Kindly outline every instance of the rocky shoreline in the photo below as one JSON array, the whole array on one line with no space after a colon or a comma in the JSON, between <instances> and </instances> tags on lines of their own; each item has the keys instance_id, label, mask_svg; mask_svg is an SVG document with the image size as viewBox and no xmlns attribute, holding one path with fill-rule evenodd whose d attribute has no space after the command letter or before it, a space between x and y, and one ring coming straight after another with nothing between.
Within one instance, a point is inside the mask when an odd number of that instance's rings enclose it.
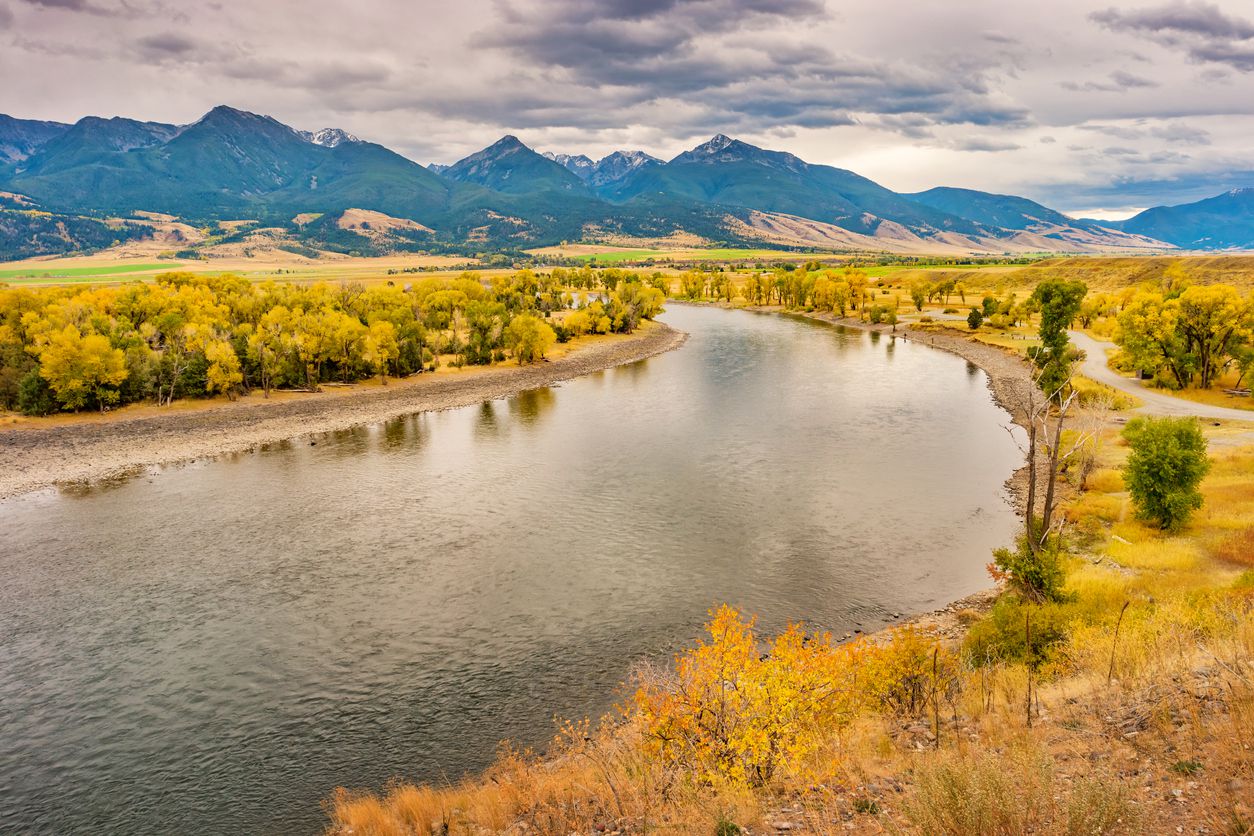
<instances>
[{"instance_id":1,"label":"rocky shoreline","mask_svg":"<svg viewBox=\"0 0 1254 836\"><path fill-rule=\"evenodd\" d=\"M592 343L554 360L526 366L503 365L451 375L422 375L384 387L290 400L251 401L165 415L86 421L0 431L0 500L56 486L67 486L127 477L149 468L235 453L299 436L329 432L390 420L407 414L455 408L506 397L525 390L547 386L590 373L642 360L679 347L688 335L657 321L626 338Z\"/></svg>"}]
</instances>

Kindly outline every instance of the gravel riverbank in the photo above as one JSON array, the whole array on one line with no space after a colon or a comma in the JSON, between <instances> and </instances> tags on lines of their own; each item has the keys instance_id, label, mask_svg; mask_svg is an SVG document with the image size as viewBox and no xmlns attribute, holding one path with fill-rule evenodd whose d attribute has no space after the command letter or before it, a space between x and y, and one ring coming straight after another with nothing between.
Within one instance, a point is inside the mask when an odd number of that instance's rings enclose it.
<instances>
[{"instance_id":1,"label":"gravel riverbank","mask_svg":"<svg viewBox=\"0 0 1254 836\"><path fill-rule=\"evenodd\" d=\"M450 409L496 399L653 356L680 347L688 335L657 321L625 338L590 343L554 360L526 366L504 365L449 375L419 375L390 385L291 400L251 400L204 409L135 418L114 418L0 430L0 500L52 486L87 483L134 475L148 468L238 452L298 436L335 431L425 411Z\"/></svg>"}]
</instances>

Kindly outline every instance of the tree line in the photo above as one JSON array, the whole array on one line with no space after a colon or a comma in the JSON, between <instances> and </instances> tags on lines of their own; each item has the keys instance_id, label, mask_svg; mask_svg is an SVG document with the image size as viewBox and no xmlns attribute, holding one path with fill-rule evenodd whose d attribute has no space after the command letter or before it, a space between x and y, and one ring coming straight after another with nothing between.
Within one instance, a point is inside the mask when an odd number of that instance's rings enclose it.
<instances>
[{"instance_id":1,"label":"tree line","mask_svg":"<svg viewBox=\"0 0 1254 836\"><path fill-rule=\"evenodd\" d=\"M253 283L237 275L162 274L153 282L87 289L0 287L0 407L34 415L108 407L144 401L165 405L179 399L282 389L317 390L322 384L432 372L442 363L479 365L512 360L522 364L541 361L554 343L590 333L627 333L660 312L665 293L630 272L588 276L523 270L482 281L469 272L455 278L427 277L408 285Z\"/></svg>"}]
</instances>

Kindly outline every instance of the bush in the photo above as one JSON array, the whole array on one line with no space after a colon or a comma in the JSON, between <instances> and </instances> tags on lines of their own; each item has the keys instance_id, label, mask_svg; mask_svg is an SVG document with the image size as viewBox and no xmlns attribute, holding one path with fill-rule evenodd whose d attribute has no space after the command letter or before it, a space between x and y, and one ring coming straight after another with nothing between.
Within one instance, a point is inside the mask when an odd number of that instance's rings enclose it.
<instances>
[{"instance_id":1,"label":"bush","mask_svg":"<svg viewBox=\"0 0 1254 836\"><path fill-rule=\"evenodd\" d=\"M47 381L41 376L37 367L29 372L20 380L17 397L17 404L19 411L26 415L45 416L57 411L58 407L55 397Z\"/></svg>"},{"instance_id":2,"label":"bush","mask_svg":"<svg viewBox=\"0 0 1254 836\"><path fill-rule=\"evenodd\" d=\"M978 308L972 307L968 315L967 320L968 325L971 330L976 330L983 324L983 312Z\"/></svg>"},{"instance_id":3,"label":"bush","mask_svg":"<svg viewBox=\"0 0 1254 836\"><path fill-rule=\"evenodd\" d=\"M1140 519L1154 523L1164 530L1177 530L1186 522L1190 514L1202 506L1204 498L1197 487L1211 466L1206 456L1206 443L1197 420L1192 418L1156 418L1138 417L1127 424L1121 435L1130 443L1131 452L1124 470L1125 480Z\"/></svg>"},{"instance_id":4,"label":"bush","mask_svg":"<svg viewBox=\"0 0 1254 836\"><path fill-rule=\"evenodd\" d=\"M1001 597L986 616L970 628L963 647L974 664L981 665L990 662L1006 662L1029 663L1035 670L1053 661L1054 651L1065 638L1072 615L1065 606L1057 604L1033 605L1014 595ZM1030 612L1031 619L1031 644L1029 648L1026 629Z\"/></svg>"},{"instance_id":5,"label":"bush","mask_svg":"<svg viewBox=\"0 0 1254 836\"><path fill-rule=\"evenodd\" d=\"M1056 540L1051 540L1034 553L1025 538L1021 536L1013 549L1002 548L994 551L994 559L989 571L999 580L1007 580L1014 589L1025 597L1037 601L1060 601L1064 598L1063 587L1065 576L1061 562L1060 548Z\"/></svg>"}]
</instances>

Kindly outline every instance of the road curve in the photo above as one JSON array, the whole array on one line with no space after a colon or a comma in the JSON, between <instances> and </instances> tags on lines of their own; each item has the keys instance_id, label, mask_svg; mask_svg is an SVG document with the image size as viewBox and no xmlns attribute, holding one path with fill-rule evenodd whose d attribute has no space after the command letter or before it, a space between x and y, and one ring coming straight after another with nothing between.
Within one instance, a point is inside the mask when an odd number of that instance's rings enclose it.
<instances>
[{"instance_id":1,"label":"road curve","mask_svg":"<svg viewBox=\"0 0 1254 836\"><path fill-rule=\"evenodd\" d=\"M1142 401L1143 406L1131 411L1146 414L1176 416L1189 416L1208 419L1254 422L1254 411L1214 406L1194 402L1158 392L1143 385L1141 381L1121 375L1107 365L1107 350L1114 347L1113 343L1098 341L1078 331L1070 331L1069 335L1074 345L1087 353L1082 365L1082 373L1089 378L1136 397Z\"/></svg>"}]
</instances>

